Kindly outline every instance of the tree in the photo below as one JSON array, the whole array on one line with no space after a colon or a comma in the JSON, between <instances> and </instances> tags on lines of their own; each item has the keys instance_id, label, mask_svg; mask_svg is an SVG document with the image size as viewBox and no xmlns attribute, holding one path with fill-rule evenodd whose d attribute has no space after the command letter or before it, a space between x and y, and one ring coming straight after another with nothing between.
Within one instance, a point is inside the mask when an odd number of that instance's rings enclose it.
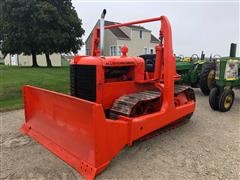
<instances>
[{"instance_id":1,"label":"tree","mask_svg":"<svg viewBox=\"0 0 240 180\"><path fill-rule=\"evenodd\" d=\"M36 24L34 19L35 3L37 3L37 0L2 0L3 6L3 12L2 10L3 18L3 28L2 32L3 36L2 49L2 53L5 55L9 53L12 54L19 54L23 53L27 55L32 55L33 62L33 66L37 66L36 56L39 52L38 51L38 45L36 41L37 29L34 25Z\"/></svg>"},{"instance_id":2,"label":"tree","mask_svg":"<svg viewBox=\"0 0 240 180\"><path fill-rule=\"evenodd\" d=\"M0 1L0 52L1 50L3 38L3 3L4 2Z\"/></svg>"},{"instance_id":3,"label":"tree","mask_svg":"<svg viewBox=\"0 0 240 180\"><path fill-rule=\"evenodd\" d=\"M78 17L76 12L72 5L71 0L54 0L50 1L46 0L41 0L38 4L38 11L37 17L39 34L38 39L40 51L46 54L46 58L48 66L51 66L51 62L49 56L50 54L55 53L65 53L72 52L76 53L80 49L83 44L81 37L84 32L82 28L82 22Z\"/></svg>"},{"instance_id":4,"label":"tree","mask_svg":"<svg viewBox=\"0 0 240 180\"><path fill-rule=\"evenodd\" d=\"M3 3L3 35L2 52L5 54L11 53L12 54L18 54L23 53L27 55L32 55L33 62L33 66L37 66L36 55L45 53L48 66L51 66L49 55L53 53L58 53L77 52L83 44L81 37L84 32L82 28L82 23L72 5L71 0L23 0L1 0Z\"/></svg>"}]
</instances>

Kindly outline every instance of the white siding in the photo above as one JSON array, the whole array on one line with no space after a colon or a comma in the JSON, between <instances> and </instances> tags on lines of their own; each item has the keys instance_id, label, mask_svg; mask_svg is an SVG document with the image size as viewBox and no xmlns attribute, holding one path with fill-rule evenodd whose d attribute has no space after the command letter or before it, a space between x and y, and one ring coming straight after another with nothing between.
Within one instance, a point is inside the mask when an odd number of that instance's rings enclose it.
<instances>
[{"instance_id":1,"label":"white siding","mask_svg":"<svg viewBox=\"0 0 240 180\"><path fill-rule=\"evenodd\" d=\"M104 51L104 55L106 56L110 56L111 47L113 46L117 46L117 37L109 30L105 30L105 40L104 44L105 42ZM117 53L117 50L116 51Z\"/></svg>"},{"instance_id":2,"label":"white siding","mask_svg":"<svg viewBox=\"0 0 240 180\"><path fill-rule=\"evenodd\" d=\"M151 32L143 31L142 30L143 35L141 40L140 37L140 31L138 30L132 30L131 35L132 33L132 37L131 41L127 40L119 40L117 41L117 45L120 46L127 45L128 49L128 55L131 56L138 56L144 54L145 54L145 49L146 47L149 54L150 54L151 51L149 50L153 49L153 53L155 53L155 46L159 43L154 43L150 42L151 36Z\"/></svg>"}]
</instances>

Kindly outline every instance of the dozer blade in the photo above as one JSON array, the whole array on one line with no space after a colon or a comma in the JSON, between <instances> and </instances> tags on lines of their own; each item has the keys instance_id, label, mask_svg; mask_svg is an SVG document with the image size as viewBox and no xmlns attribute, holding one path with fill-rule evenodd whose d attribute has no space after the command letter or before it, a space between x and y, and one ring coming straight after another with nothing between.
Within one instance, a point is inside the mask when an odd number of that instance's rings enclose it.
<instances>
[{"instance_id":1,"label":"dozer blade","mask_svg":"<svg viewBox=\"0 0 240 180\"><path fill-rule=\"evenodd\" d=\"M114 156L129 142L129 125L127 121L111 121L105 118L105 117L102 105L80 99L70 96L30 86L24 86L23 90L24 92L25 120L21 129L21 131L36 140L77 170L81 174L87 179L92 179L106 167Z\"/></svg>"}]
</instances>

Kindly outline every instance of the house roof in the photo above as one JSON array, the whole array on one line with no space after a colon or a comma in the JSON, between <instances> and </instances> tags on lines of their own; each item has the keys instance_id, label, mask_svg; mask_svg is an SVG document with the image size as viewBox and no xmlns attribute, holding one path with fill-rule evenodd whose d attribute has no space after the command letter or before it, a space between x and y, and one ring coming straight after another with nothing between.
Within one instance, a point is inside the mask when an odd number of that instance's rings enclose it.
<instances>
[{"instance_id":1,"label":"house roof","mask_svg":"<svg viewBox=\"0 0 240 180\"><path fill-rule=\"evenodd\" d=\"M123 32L120 28L111 28L113 29L109 29L117 38L122 39L130 39L130 37ZM128 25L130 26L126 26L132 29L134 29L146 31L151 32L151 31L143 27L144 26ZM119 24L121 23L109 21L105 20L105 24L106 26L110 25ZM152 34L151 33L151 37L150 41L153 42L159 42L159 40ZM92 33L93 32L91 32L86 41L88 40ZM99 23L99 19L97 23L98 25Z\"/></svg>"},{"instance_id":2,"label":"house roof","mask_svg":"<svg viewBox=\"0 0 240 180\"><path fill-rule=\"evenodd\" d=\"M130 27L132 29L142 30L146 31L151 32L151 31L147 29L142 26L131 25L127 26Z\"/></svg>"},{"instance_id":3,"label":"house roof","mask_svg":"<svg viewBox=\"0 0 240 180\"><path fill-rule=\"evenodd\" d=\"M114 29L109 29L115 36L121 39L131 39L119 28L112 28ZM118 23L117 23L109 21L105 21L105 25L107 26L109 25L120 24Z\"/></svg>"},{"instance_id":4,"label":"house roof","mask_svg":"<svg viewBox=\"0 0 240 180\"><path fill-rule=\"evenodd\" d=\"M158 39L153 35L151 33L151 42L159 42L159 39Z\"/></svg>"}]
</instances>

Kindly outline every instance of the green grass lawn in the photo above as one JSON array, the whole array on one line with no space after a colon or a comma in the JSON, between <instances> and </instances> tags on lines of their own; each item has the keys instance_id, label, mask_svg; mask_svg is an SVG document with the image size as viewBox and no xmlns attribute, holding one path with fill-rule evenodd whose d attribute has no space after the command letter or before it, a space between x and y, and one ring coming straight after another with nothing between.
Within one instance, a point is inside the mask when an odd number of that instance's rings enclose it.
<instances>
[{"instance_id":1,"label":"green grass lawn","mask_svg":"<svg viewBox=\"0 0 240 180\"><path fill-rule=\"evenodd\" d=\"M22 86L27 84L32 85L39 87L64 93L69 93L69 67L47 68L41 68L19 67L13 67L0 65L0 111L4 111L22 108L23 106L22 90Z\"/></svg>"}]
</instances>

